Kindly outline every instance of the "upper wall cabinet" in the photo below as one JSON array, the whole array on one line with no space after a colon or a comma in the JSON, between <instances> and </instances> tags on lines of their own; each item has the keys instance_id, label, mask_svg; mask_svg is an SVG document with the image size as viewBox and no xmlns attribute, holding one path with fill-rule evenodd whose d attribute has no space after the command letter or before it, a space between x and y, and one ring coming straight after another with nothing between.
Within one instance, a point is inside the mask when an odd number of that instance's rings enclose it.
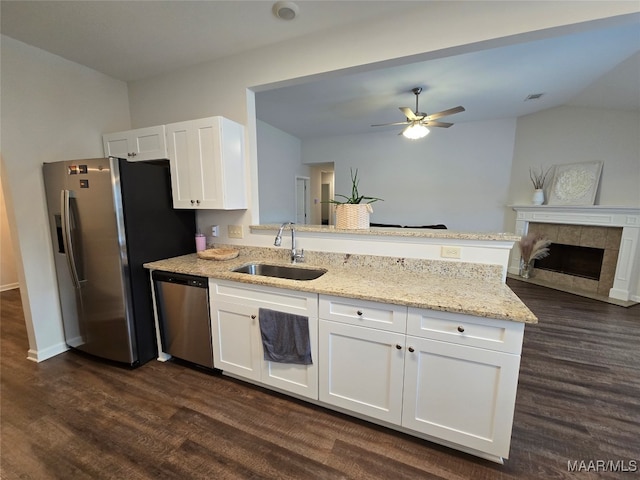
<instances>
[{"instance_id":1,"label":"upper wall cabinet","mask_svg":"<svg viewBox=\"0 0 640 480\"><path fill-rule=\"evenodd\" d=\"M182 122L166 125L167 146L170 163L173 200L174 208L223 209L247 209L245 177L244 136L244 126L222 117L218 116L202 119Z\"/></svg>"},{"instance_id":2,"label":"upper wall cabinet","mask_svg":"<svg viewBox=\"0 0 640 480\"><path fill-rule=\"evenodd\" d=\"M162 125L133 130L113 133L103 135L103 142L105 155L128 159L130 161L139 161L163 159L168 158L167 153L165 135L165 127Z\"/></svg>"}]
</instances>

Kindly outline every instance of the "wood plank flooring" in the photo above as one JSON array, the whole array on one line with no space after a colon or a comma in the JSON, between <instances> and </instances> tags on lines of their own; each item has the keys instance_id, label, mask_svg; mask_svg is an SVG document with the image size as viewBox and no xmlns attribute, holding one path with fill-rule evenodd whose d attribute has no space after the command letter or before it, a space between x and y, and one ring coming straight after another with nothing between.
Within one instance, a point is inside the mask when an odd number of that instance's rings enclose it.
<instances>
[{"instance_id":1,"label":"wood plank flooring","mask_svg":"<svg viewBox=\"0 0 640 480\"><path fill-rule=\"evenodd\" d=\"M1 330L0 479L27 479L365 479L543 479L640 478L640 306L624 308L509 279L508 284L539 317L540 323L526 328L510 458L502 466L224 377L191 369L177 363L151 362L135 370L123 369L68 352L36 365L26 359L28 345L18 290L1 293ZM619 470L637 463L639 471L626 473L606 471L569 471L568 463L598 461L617 462Z\"/></svg>"}]
</instances>

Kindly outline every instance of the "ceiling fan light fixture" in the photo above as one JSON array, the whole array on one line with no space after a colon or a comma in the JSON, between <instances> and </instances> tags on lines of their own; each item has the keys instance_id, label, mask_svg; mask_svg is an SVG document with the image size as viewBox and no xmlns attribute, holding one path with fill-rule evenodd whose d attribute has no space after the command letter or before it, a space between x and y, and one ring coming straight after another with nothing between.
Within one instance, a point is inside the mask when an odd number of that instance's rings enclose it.
<instances>
[{"instance_id":1,"label":"ceiling fan light fixture","mask_svg":"<svg viewBox=\"0 0 640 480\"><path fill-rule=\"evenodd\" d=\"M416 124L411 125L405 129L402 133L404 137L409 139L414 140L423 138L428 135L429 129L423 125L418 123L414 123Z\"/></svg>"}]
</instances>

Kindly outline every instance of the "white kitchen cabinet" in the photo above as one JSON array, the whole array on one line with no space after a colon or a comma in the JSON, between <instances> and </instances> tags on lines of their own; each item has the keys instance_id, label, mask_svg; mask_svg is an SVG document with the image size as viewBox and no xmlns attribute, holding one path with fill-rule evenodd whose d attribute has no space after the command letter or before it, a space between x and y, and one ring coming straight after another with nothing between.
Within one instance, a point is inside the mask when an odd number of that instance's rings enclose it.
<instances>
[{"instance_id":1,"label":"white kitchen cabinet","mask_svg":"<svg viewBox=\"0 0 640 480\"><path fill-rule=\"evenodd\" d=\"M233 303L227 303L216 299L211 302L211 313L214 359L214 367L250 380L260 381L262 365L261 358L262 350L257 311L256 307Z\"/></svg>"},{"instance_id":2,"label":"white kitchen cabinet","mask_svg":"<svg viewBox=\"0 0 640 480\"><path fill-rule=\"evenodd\" d=\"M400 424L402 412L404 353L405 338L404 334L357 326L320 319L319 324L319 348L320 360L319 397L320 401L374 418L396 424Z\"/></svg>"},{"instance_id":3,"label":"white kitchen cabinet","mask_svg":"<svg viewBox=\"0 0 640 480\"><path fill-rule=\"evenodd\" d=\"M319 384L319 397L322 402L388 422L400 424L402 412L402 397L404 362L404 353L407 307L333 296L319 295L319 349L320 361Z\"/></svg>"},{"instance_id":4,"label":"white kitchen cabinet","mask_svg":"<svg viewBox=\"0 0 640 480\"><path fill-rule=\"evenodd\" d=\"M247 209L244 146L244 126L223 117L217 116L207 118L170 124L166 126L168 156L170 161L173 204L175 208L224 209Z\"/></svg>"},{"instance_id":5,"label":"white kitchen cabinet","mask_svg":"<svg viewBox=\"0 0 640 480\"><path fill-rule=\"evenodd\" d=\"M449 442L500 457L508 457L520 359L517 355L408 336L406 346L402 426Z\"/></svg>"},{"instance_id":6,"label":"white kitchen cabinet","mask_svg":"<svg viewBox=\"0 0 640 480\"><path fill-rule=\"evenodd\" d=\"M341 297L323 295L319 304L319 315L322 319L359 326L374 328L387 331L405 333L406 328L407 306L393 305L370 301L352 299Z\"/></svg>"},{"instance_id":7,"label":"white kitchen cabinet","mask_svg":"<svg viewBox=\"0 0 640 480\"><path fill-rule=\"evenodd\" d=\"M210 279L209 287L214 357L214 365L225 372L307 398L318 400L318 323L317 294ZM308 317L311 352L313 364L309 365L287 364L264 360L258 313L261 307Z\"/></svg>"},{"instance_id":8,"label":"white kitchen cabinet","mask_svg":"<svg viewBox=\"0 0 640 480\"><path fill-rule=\"evenodd\" d=\"M165 126L154 126L145 128L107 134L103 134L103 143L105 156L112 156L120 158L124 158L130 161L142 161L162 159L168 158L166 145L165 130Z\"/></svg>"},{"instance_id":9,"label":"white kitchen cabinet","mask_svg":"<svg viewBox=\"0 0 640 480\"><path fill-rule=\"evenodd\" d=\"M407 428L499 458L508 458L520 363L520 356L525 324L446 312L408 308L402 426Z\"/></svg>"},{"instance_id":10,"label":"white kitchen cabinet","mask_svg":"<svg viewBox=\"0 0 640 480\"><path fill-rule=\"evenodd\" d=\"M320 357L319 398L322 402L400 427L401 431L413 432L448 445L454 445L496 461L508 457L519 370L524 324L465 315L319 295L319 353Z\"/></svg>"}]
</instances>

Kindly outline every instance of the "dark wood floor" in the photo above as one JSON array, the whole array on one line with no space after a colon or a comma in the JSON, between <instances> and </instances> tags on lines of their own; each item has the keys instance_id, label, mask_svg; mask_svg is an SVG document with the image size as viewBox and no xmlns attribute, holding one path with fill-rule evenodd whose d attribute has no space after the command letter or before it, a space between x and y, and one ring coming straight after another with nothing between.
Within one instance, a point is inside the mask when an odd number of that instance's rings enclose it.
<instances>
[{"instance_id":1,"label":"dark wood floor","mask_svg":"<svg viewBox=\"0 0 640 480\"><path fill-rule=\"evenodd\" d=\"M131 372L68 352L36 365L26 359L28 343L17 289L1 293L1 439L0 478L5 479L343 479L489 479L638 478L640 473L570 472L567 463L609 461L629 467L636 461L640 470L640 306L624 308L509 279L510 286L539 317L540 323L526 328L510 458L502 466L226 378L197 371L178 364L153 361Z\"/></svg>"}]
</instances>

